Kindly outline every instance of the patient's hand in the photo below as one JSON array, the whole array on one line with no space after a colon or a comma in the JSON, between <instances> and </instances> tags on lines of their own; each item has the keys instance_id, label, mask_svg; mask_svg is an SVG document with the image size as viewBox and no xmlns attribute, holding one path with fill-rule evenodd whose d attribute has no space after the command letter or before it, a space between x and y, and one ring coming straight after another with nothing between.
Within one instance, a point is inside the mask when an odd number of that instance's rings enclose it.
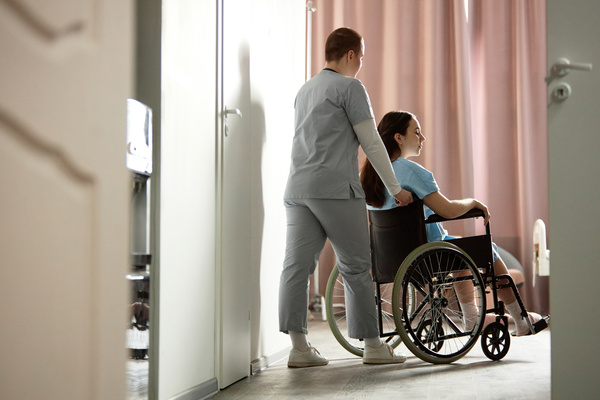
<instances>
[{"instance_id":1,"label":"patient's hand","mask_svg":"<svg viewBox=\"0 0 600 400\"><path fill-rule=\"evenodd\" d=\"M491 216L488 209L486 205L482 203L477 200L475 200L476 206L475 204L475 208L477 208L483 211L484 215L484 225L487 225L491 217Z\"/></svg>"}]
</instances>

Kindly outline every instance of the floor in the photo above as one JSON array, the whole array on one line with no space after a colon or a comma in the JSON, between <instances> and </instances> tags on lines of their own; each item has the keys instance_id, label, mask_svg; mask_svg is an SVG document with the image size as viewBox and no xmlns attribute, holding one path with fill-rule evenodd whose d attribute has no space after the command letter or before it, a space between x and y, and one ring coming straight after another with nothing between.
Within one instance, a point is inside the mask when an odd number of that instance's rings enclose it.
<instances>
[{"instance_id":1,"label":"floor","mask_svg":"<svg viewBox=\"0 0 600 400\"><path fill-rule=\"evenodd\" d=\"M134 328L126 330L126 342L129 353L132 358L127 361L126 369L127 379L128 400L146 400L148 397L148 370L149 366L147 354L147 350L131 350L134 349L148 349L149 341L149 330L138 331Z\"/></svg>"},{"instance_id":2,"label":"floor","mask_svg":"<svg viewBox=\"0 0 600 400\"><path fill-rule=\"evenodd\" d=\"M550 329L545 330L534 336L513 338L507 356L499 362L493 362L486 358L478 343L465 357L450 365L434 365L426 363L413 356L402 345L398 348L409 356L407 361L400 365L367 366L340 346L332 335L326 322L317 320L309 322L309 339L330 361L329 366L301 369L287 369L287 359L283 359L256 374L234 384L215 395L213 400L292 399L374 399L378 400L397 399L401 396L412 400L429 399L526 399L531 400L550 399ZM127 364L129 400L147 400L148 364L147 360L129 360Z\"/></svg>"},{"instance_id":3,"label":"floor","mask_svg":"<svg viewBox=\"0 0 600 400\"><path fill-rule=\"evenodd\" d=\"M126 369L127 379L127 400L144 400L148 399L148 358L139 360L131 359L127 361Z\"/></svg>"},{"instance_id":4,"label":"floor","mask_svg":"<svg viewBox=\"0 0 600 400\"><path fill-rule=\"evenodd\" d=\"M404 398L413 399L550 399L550 333L549 328L534 336L513 338L507 356L499 362L492 362L483 354L479 342L465 357L450 365L435 365L426 363L413 356L401 345L400 350L410 356L407 361L400 365L367 366L340 346L330 332L326 322L312 320L309 327L309 337L312 344L331 361L328 366L302 369L287 369L287 358L278 362L255 375L234 384L215 395L213 400L262 399L373 399L380 400Z\"/></svg>"}]
</instances>

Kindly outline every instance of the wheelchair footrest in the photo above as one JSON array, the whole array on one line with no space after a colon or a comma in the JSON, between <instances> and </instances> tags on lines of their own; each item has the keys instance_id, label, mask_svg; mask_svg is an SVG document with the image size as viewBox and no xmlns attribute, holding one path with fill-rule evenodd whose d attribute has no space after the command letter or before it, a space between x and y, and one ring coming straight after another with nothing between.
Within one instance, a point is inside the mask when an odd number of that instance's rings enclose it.
<instances>
[{"instance_id":1,"label":"wheelchair footrest","mask_svg":"<svg viewBox=\"0 0 600 400\"><path fill-rule=\"evenodd\" d=\"M529 335L536 334L545 329L549 326L548 321L550 320L550 316L548 315L544 317L543 317L538 321L531 325L533 329L533 332L530 331L529 333L518 335L521 336L525 336ZM513 331L512 333L511 331L511 336L517 336L517 332Z\"/></svg>"},{"instance_id":2,"label":"wheelchair footrest","mask_svg":"<svg viewBox=\"0 0 600 400\"><path fill-rule=\"evenodd\" d=\"M548 315L533 324L534 332L536 334L541 331L548 327L548 323L550 319L550 316Z\"/></svg>"}]
</instances>

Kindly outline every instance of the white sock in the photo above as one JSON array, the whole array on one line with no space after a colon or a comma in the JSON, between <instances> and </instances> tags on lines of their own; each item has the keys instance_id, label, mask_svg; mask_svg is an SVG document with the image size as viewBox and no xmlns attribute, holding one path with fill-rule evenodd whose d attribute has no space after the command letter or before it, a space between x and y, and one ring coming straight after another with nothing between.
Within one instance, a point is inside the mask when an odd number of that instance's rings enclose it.
<instances>
[{"instance_id":1,"label":"white sock","mask_svg":"<svg viewBox=\"0 0 600 400\"><path fill-rule=\"evenodd\" d=\"M465 330L472 330L474 326L477 319L479 313L478 308L475 302L468 303L459 303L463 314L463 321Z\"/></svg>"},{"instance_id":2,"label":"white sock","mask_svg":"<svg viewBox=\"0 0 600 400\"><path fill-rule=\"evenodd\" d=\"M370 338L364 338L365 345L369 346L373 348L380 348L383 343L380 337L374 337Z\"/></svg>"},{"instance_id":3,"label":"white sock","mask_svg":"<svg viewBox=\"0 0 600 400\"><path fill-rule=\"evenodd\" d=\"M297 332L291 331L289 333L290 339L291 337L292 345L293 349L295 349L301 352L304 352L308 350L310 346L307 337L307 335L301 332Z\"/></svg>"},{"instance_id":4,"label":"white sock","mask_svg":"<svg viewBox=\"0 0 600 400\"><path fill-rule=\"evenodd\" d=\"M521 315L521 308L516 300L514 302L505 306L507 311L513 319L516 325L517 332L529 331L529 327L528 323Z\"/></svg>"}]
</instances>

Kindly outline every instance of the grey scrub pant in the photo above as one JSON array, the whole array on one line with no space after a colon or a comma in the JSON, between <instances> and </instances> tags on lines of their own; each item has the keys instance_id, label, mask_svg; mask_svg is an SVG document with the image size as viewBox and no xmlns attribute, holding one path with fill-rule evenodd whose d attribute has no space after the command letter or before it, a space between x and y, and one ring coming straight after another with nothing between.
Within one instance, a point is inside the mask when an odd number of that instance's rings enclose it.
<instances>
[{"instance_id":1,"label":"grey scrub pant","mask_svg":"<svg viewBox=\"0 0 600 400\"><path fill-rule=\"evenodd\" d=\"M286 252L280 281L279 304L280 331L287 333L290 331L307 333L307 320L309 277L314 271L320 254L328 237L336 254L338 267L346 285L345 297L349 336L358 339L379 337L377 318L372 277L370 273L371 264L365 199L287 199L285 203L287 218L287 237Z\"/></svg>"}]
</instances>

